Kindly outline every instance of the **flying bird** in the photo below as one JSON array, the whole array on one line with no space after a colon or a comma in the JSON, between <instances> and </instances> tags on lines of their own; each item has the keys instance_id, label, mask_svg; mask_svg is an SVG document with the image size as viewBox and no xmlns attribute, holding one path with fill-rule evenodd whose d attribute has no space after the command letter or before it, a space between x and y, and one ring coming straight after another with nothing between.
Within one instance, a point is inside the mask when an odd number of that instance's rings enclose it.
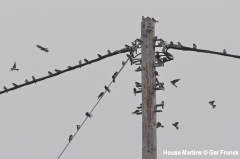
<instances>
[{"instance_id":1,"label":"flying bird","mask_svg":"<svg viewBox=\"0 0 240 159\"><path fill-rule=\"evenodd\" d=\"M162 127L163 128L164 127L159 121L156 125L157 128Z\"/></svg>"},{"instance_id":2,"label":"flying bird","mask_svg":"<svg viewBox=\"0 0 240 159\"><path fill-rule=\"evenodd\" d=\"M111 92L109 88L107 86L103 87L106 88L104 89L110 93Z\"/></svg>"},{"instance_id":3,"label":"flying bird","mask_svg":"<svg viewBox=\"0 0 240 159\"><path fill-rule=\"evenodd\" d=\"M15 87L19 86L17 84L13 83L11 84Z\"/></svg>"},{"instance_id":4,"label":"flying bird","mask_svg":"<svg viewBox=\"0 0 240 159\"><path fill-rule=\"evenodd\" d=\"M3 88L6 92L7 90L7 94L8 93L7 89L8 90L5 86Z\"/></svg>"},{"instance_id":5,"label":"flying bird","mask_svg":"<svg viewBox=\"0 0 240 159\"><path fill-rule=\"evenodd\" d=\"M97 54L100 59L102 56L103 55Z\"/></svg>"},{"instance_id":6,"label":"flying bird","mask_svg":"<svg viewBox=\"0 0 240 159\"><path fill-rule=\"evenodd\" d=\"M210 101L209 103L213 108L213 110L216 106L215 104L214 106L214 102L216 101Z\"/></svg>"},{"instance_id":7,"label":"flying bird","mask_svg":"<svg viewBox=\"0 0 240 159\"><path fill-rule=\"evenodd\" d=\"M48 48L45 48L39 45L36 45L37 47L46 52L49 52Z\"/></svg>"},{"instance_id":8,"label":"flying bird","mask_svg":"<svg viewBox=\"0 0 240 159\"><path fill-rule=\"evenodd\" d=\"M54 69L56 70L53 70L57 73L62 71L60 70Z\"/></svg>"},{"instance_id":9,"label":"flying bird","mask_svg":"<svg viewBox=\"0 0 240 159\"><path fill-rule=\"evenodd\" d=\"M177 43L179 44L177 45L182 46L180 42Z\"/></svg>"},{"instance_id":10,"label":"flying bird","mask_svg":"<svg viewBox=\"0 0 240 159\"><path fill-rule=\"evenodd\" d=\"M224 48L223 52L225 55L227 53L225 49Z\"/></svg>"},{"instance_id":11,"label":"flying bird","mask_svg":"<svg viewBox=\"0 0 240 159\"><path fill-rule=\"evenodd\" d=\"M10 70L9 72L12 71L16 70L17 71L20 69L16 69L16 61L13 66Z\"/></svg>"},{"instance_id":12,"label":"flying bird","mask_svg":"<svg viewBox=\"0 0 240 159\"><path fill-rule=\"evenodd\" d=\"M134 95L136 96L137 92L136 88L133 88Z\"/></svg>"},{"instance_id":13,"label":"flying bird","mask_svg":"<svg viewBox=\"0 0 240 159\"><path fill-rule=\"evenodd\" d=\"M83 60L87 63L90 62L86 59Z\"/></svg>"},{"instance_id":14,"label":"flying bird","mask_svg":"<svg viewBox=\"0 0 240 159\"><path fill-rule=\"evenodd\" d=\"M176 84L176 82L177 82L181 79L176 79L172 81L170 81L172 85L173 85L176 87L178 87L174 84Z\"/></svg>"},{"instance_id":15,"label":"flying bird","mask_svg":"<svg viewBox=\"0 0 240 159\"><path fill-rule=\"evenodd\" d=\"M80 125L76 125L78 131L80 129Z\"/></svg>"},{"instance_id":16,"label":"flying bird","mask_svg":"<svg viewBox=\"0 0 240 159\"><path fill-rule=\"evenodd\" d=\"M195 44L193 44L193 48L196 49L197 49L197 45Z\"/></svg>"},{"instance_id":17,"label":"flying bird","mask_svg":"<svg viewBox=\"0 0 240 159\"><path fill-rule=\"evenodd\" d=\"M73 137L73 135L70 135L69 137L69 141L70 143Z\"/></svg>"},{"instance_id":18,"label":"flying bird","mask_svg":"<svg viewBox=\"0 0 240 159\"><path fill-rule=\"evenodd\" d=\"M176 122L172 124L175 128L176 126L177 131L179 128L178 126L179 122Z\"/></svg>"},{"instance_id":19,"label":"flying bird","mask_svg":"<svg viewBox=\"0 0 240 159\"><path fill-rule=\"evenodd\" d=\"M111 54L111 51L109 50L106 51L108 52L106 53Z\"/></svg>"},{"instance_id":20,"label":"flying bird","mask_svg":"<svg viewBox=\"0 0 240 159\"><path fill-rule=\"evenodd\" d=\"M33 81L35 81L36 80L34 76L32 76ZM35 83L36 85L36 82Z\"/></svg>"},{"instance_id":21,"label":"flying bird","mask_svg":"<svg viewBox=\"0 0 240 159\"><path fill-rule=\"evenodd\" d=\"M30 82L26 79L25 82L26 83Z\"/></svg>"},{"instance_id":22,"label":"flying bird","mask_svg":"<svg viewBox=\"0 0 240 159\"><path fill-rule=\"evenodd\" d=\"M49 71L48 72L48 73L51 77L52 73Z\"/></svg>"},{"instance_id":23,"label":"flying bird","mask_svg":"<svg viewBox=\"0 0 240 159\"><path fill-rule=\"evenodd\" d=\"M93 116L93 115L87 112L86 113L85 115L90 118Z\"/></svg>"},{"instance_id":24,"label":"flying bird","mask_svg":"<svg viewBox=\"0 0 240 159\"><path fill-rule=\"evenodd\" d=\"M139 112L140 112L140 110L136 110L133 112L130 113L133 114L133 115Z\"/></svg>"},{"instance_id":25,"label":"flying bird","mask_svg":"<svg viewBox=\"0 0 240 159\"><path fill-rule=\"evenodd\" d=\"M159 76L159 75L157 71L155 71L155 76Z\"/></svg>"},{"instance_id":26,"label":"flying bird","mask_svg":"<svg viewBox=\"0 0 240 159\"><path fill-rule=\"evenodd\" d=\"M122 63L123 66L126 64L123 60Z\"/></svg>"},{"instance_id":27,"label":"flying bird","mask_svg":"<svg viewBox=\"0 0 240 159\"><path fill-rule=\"evenodd\" d=\"M102 97L104 94L104 92L102 92L98 95L98 99Z\"/></svg>"},{"instance_id":28,"label":"flying bird","mask_svg":"<svg viewBox=\"0 0 240 159\"><path fill-rule=\"evenodd\" d=\"M155 20L152 16L152 20L156 23L158 22L159 24L159 21Z\"/></svg>"}]
</instances>

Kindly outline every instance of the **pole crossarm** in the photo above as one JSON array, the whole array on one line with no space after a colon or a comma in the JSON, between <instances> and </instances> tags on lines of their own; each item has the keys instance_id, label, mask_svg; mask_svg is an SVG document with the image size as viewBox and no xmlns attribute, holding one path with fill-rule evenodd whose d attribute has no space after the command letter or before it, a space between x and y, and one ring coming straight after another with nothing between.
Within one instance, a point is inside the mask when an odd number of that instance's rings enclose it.
<instances>
[{"instance_id":1,"label":"pole crossarm","mask_svg":"<svg viewBox=\"0 0 240 159\"><path fill-rule=\"evenodd\" d=\"M71 71L75 69L80 68L84 66L88 65L92 63L94 63L109 57L112 56L117 55L122 53L131 52L138 49L140 44L141 44L140 41L139 43L133 46L128 48L124 48L120 50L117 50L109 54L103 55L99 58L91 60L90 60L86 63L80 64L82 65L71 66L71 67L64 70L59 71L61 72L54 73L51 75L50 75L43 77L30 81L29 81L26 83L20 84L11 88L9 88L6 90L0 91L0 94L6 93L6 92L15 90L16 89L21 88L21 87L29 85L37 82L42 81L46 79L54 77L66 72Z\"/></svg>"}]
</instances>

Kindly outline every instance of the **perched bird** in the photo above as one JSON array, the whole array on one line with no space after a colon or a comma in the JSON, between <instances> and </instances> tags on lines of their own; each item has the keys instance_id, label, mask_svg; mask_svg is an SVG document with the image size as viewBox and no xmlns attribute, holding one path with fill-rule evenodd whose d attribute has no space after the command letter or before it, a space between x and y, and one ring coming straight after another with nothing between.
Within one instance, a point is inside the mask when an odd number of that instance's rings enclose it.
<instances>
[{"instance_id":1,"label":"perched bird","mask_svg":"<svg viewBox=\"0 0 240 159\"><path fill-rule=\"evenodd\" d=\"M76 125L78 131L80 129L80 125Z\"/></svg>"},{"instance_id":2,"label":"perched bird","mask_svg":"<svg viewBox=\"0 0 240 159\"><path fill-rule=\"evenodd\" d=\"M136 72L142 71L142 69L140 65L135 71Z\"/></svg>"},{"instance_id":3,"label":"perched bird","mask_svg":"<svg viewBox=\"0 0 240 159\"><path fill-rule=\"evenodd\" d=\"M69 137L69 141L70 143L73 137L73 135L70 135Z\"/></svg>"},{"instance_id":4,"label":"perched bird","mask_svg":"<svg viewBox=\"0 0 240 159\"><path fill-rule=\"evenodd\" d=\"M177 43L179 44L177 45L182 46L180 42Z\"/></svg>"},{"instance_id":5,"label":"perched bird","mask_svg":"<svg viewBox=\"0 0 240 159\"><path fill-rule=\"evenodd\" d=\"M174 84L176 84L176 82L177 82L181 79L176 79L172 81L170 81L172 85L173 85L176 87L178 87Z\"/></svg>"},{"instance_id":6,"label":"perched bird","mask_svg":"<svg viewBox=\"0 0 240 159\"><path fill-rule=\"evenodd\" d=\"M136 96L137 92L136 88L133 88L134 95Z\"/></svg>"},{"instance_id":7,"label":"perched bird","mask_svg":"<svg viewBox=\"0 0 240 159\"><path fill-rule=\"evenodd\" d=\"M106 88L104 89L110 93L111 92L109 88L107 86L103 87Z\"/></svg>"},{"instance_id":8,"label":"perched bird","mask_svg":"<svg viewBox=\"0 0 240 159\"><path fill-rule=\"evenodd\" d=\"M135 82L136 87L142 87L142 84L138 83L140 82Z\"/></svg>"},{"instance_id":9,"label":"perched bird","mask_svg":"<svg viewBox=\"0 0 240 159\"><path fill-rule=\"evenodd\" d=\"M12 71L16 70L17 71L20 69L16 69L16 61L13 66L10 70L9 72Z\"/></svg>"},{"instance_id":10,"label":"perched bird","mask_svg":"<svg viewBox=\"0 0 240 159\"><path fill-rule=\"evenodd\" d=\"M115 80L118 74L118 72L115 72L113 76L112 77L114 83L115 81Z\"/></svg>"},{"instance_id":11,"label":"perched bird","mask_svg":"<svg viewBox=\"0 0 240 159\"><path fill-rule=\"evenodd\" d=\"M36 80L34 76L32 76L33 81L35 81ZM36 85L36 82L35 83Z\"/></svg>"},{"instance_id":12,"label":"perched bird","mask_svg":"<svg viewBox=\"0 0 240 159\"><path fill-rule=\"evenodd\" d=\"M159 75L157 71L155 71L155 76L159 76Z\"/></svg>"},{"instance_id":13,"label":"perched bird","mask_svg":"<svg viewBox=\"0 0 240 159\"><path fill-rule=\"evenodd\" d=\"M164 101L161 102L162 109L164 109Z\"/></svg>"},{"instance_id":14,"label":"perched bird","mask_svg":"<svg viewBox=\"0 0 240 159\"><path fill-rule=\"evenodd\" d=\"M216 101L210 101L209 103L213 108L213 110L216 106L215 104L214 106L214 102Z\"/></svg>"},{"instance_id":15,"label":"perched bird","mask_svg":"<svg viewBox=\"0 0 240 159\"><path fill-rule=\"evenodd\" d=\"M103 55L97 54L100 59L102 56Z\"/></svg>"},{"instance_id":16,"label":"perched bird","mask_svg":"<svg viewBox=\"0 0 240 159\"><path fill-rule=\"evenodd\" d=\"M157 128L162 127L163 128L164 127L159 121L156 125Z\"/></svg>"},{"instance_id":17,"label":"perched bird","mask_svg":"<svg viewBox=\"0 0 240 159\"><path fill-rule=\"evenodd\" d=\"M134 42L130 43L134 46L135 46L135 43Z\"/></svg>"},{"instance_id":18,"label":"perched bird","mask_svg":"<svg viewBox=\"0 0 240 159\"><path fill-rule=\"evenodd\" d=\"M223 52L225 55L227 53L225 49L224 48Z\"/></svg>"},{"instance_id":19,"label":"perched bird","mask_svg":"<svg viewBox=\"0 0 240 159\"><path fill-rule=\"evenodd\" d=\"M127 57L131 59L132 57L128 54L126 54Z\"/></svg>"},{"instance_id":20,"label":"perched bird","mask_svg":"<svg viewBox=\"0 0 240 159\"><path fill-rule=\"evenodd\" d=\"M127 48L129 48L131 47L125 44L126 49Z\"/></svg>"},{"instance_id":21,"label":"perched bird","mask_svg":"<svg viewBox=\"0 0 240 159\"><path fill-rule=\"evenodd\" d=\"M195 44L193 44L193 48L196 49L197 49L197 45Z\"/></svg>"},{"instance_id":22,"label":"perched bird","mask_svg":"<svg viewBox=\"0 0 240 159\"><path fill-rule=\"evenodd\" d=\"M122 63L123 66L126 64L123 60Z\"/></svg>"},{"instance_id":23,"label":"perched bird","mask_svg":"<svg viewBox=\"0 0 240 159\"><path fill-rule=\"evenodd\" d=\"M156 37L155 35L154 40L157 40L157 36Z\"/></svg>"},{"instance_id":24,"label":"perched bird","mask_svg":"<svg viewBox=\"0 0 240 159\"><path fill-rule=\"evenodd\" d=\"M69 69L73 67L71 66L66 67Z\"/></svg>"},{"instance_id":25,"label":"perched bird","mask_svg":"<svg viewBox=\"0 0 240 159\"><path fill-rule=\"evenodd\" d=\"M45 48L39 45L36 45L37 47L46 52L49 52L48 48Z\"/></svg>"},{"instance_id":26,"label":"perched bird","mask_svg":"<svg viewBox=\"0 0 240 159\"><path fill-rule=\"evenodd\" d=\"M108 52L106 53L111 54L111 51L109 50L106 51Z\"/></svg>"},{"instance_id":27,"label":"perched bird","mask_svg":"<svg viewBox=\"0 0 240 159\"><path fill-rule=\"evenodd\" d=\"M86 59L83 60L87 63L90 62Z\"/></svg>"},{"instance_id":28,"label":"perched bird","mask_svg":"<svg viewBox=\"0 0 240 159\"><path fill-rule=\"evenodd\" d=\"M156 23L158 22L159 24L159 21L155 20L152 16L152 20Z\"/></svg>"},{"instance_id":29,"label":"perched bird","mask_svg":"<svg viewBox=\"0 0 240 159\"><path fill-rule=\"evenodd\" d=\"M136 41L141 42L139 43L143 43L143 41L142 40L137 38Z\"/></svg>"},{"instance_id":30,"label":"perched bird","mask_svg":"<svg viewBox=\"0 0 240 159\"><path fill-rule=\"evenodd\" d=\"M87 112L86 113L85 115L90 118L93 116L93 115Z\"/></svg>"},{"instance_id":31,"label":"perched bird","mask_svg":"<svg viewBox=\"0 0 240 159\"><path fill-rule=\"evenodd\" d=\"M173 43L174 42L170 41L170 45L173 45Z\"/></svg>"},{"instance_id":32,"label":"perched bird","mask_svg":"<svg viewBox=\"0 0 240 159\"><path fill-rule=\"evenodd\" d=\"M160 39L161 44L162 43L166 43L168 41L164 41L163 39Z\"/></svg>"},{"instance_id":33,"label":"perched bird","mask_svg":"<svg viewBox=\"0 0 240 159\"><path fill-rule=\"evenodd\" d=\"M54 69L56 70L53 70L57 73L62 71L60 70Z\"/></svg>"},{"instance_id":34,"label":"perched bird","mask_svg":"<svg viewBox=\"0 0 240 159\"><path fill-rule=\"evenodd\" d=\"M53 75L52 74L49 70L48 73L49 75Z\"/></svg>"},{"instance_id":35,"label":"perched bird","mask_svg":"<svg viewBox=\"0 0 240 159\"><path fill-rule=\"evenodd\" d=\"M17 84L13 83L11 84L15 87L19 86Z\"/></svg>"},{"instance_id":36,"label":"perched bird","mask_svg":"<svg viewBox=\"0 0 240 159\"><path fill-rule=\"evenodd\" d=\"M143 21L145 19L143 15L142 18Z\"/></svg>"},{"instance_id":37,"label":"perched bird","mask_svg":"<svg viewBox=\"0 0 240 159\"><path fill-rule=\"evenodd\" d=\"M133 112L130 113L133 114L133 115L139 112L140 112L140 110L136 110Z\"/></svg>"},{"instance_id":38,"label":"perched bird","mask_svg":"<svg viewBox=\"0 0 240 159\"><path fill-rule=\"evenodd\" d=\"M6 92L7 90L7 94L8 93L7 89L8 90L5 86L3 88Z\"/></svg>"},{"instance_id":39,"label":"perched bird","mask_svg":"<svg viewBox=\"0 0 240 159\"><path fill-rule=\"evenodd\" d=\"M30 82L26 79L25 82L26 83Z\"/></svg>"},{"instance_id":40,"label":"perched bird","mask_svg":"<svg viewBox=\"0 0 240 159\"><path fill-rule=\"evenodd\" d=\"M79 61L79 65L82 65L82 61L80 59Z\"/></svg>"},{"instance_id":41,"label":"perched bird","mask_svg":"<svg viewBox=\"0 0 240 159\"><path fill-rule=\"evenodd\" d=\"M104 92L102 92L98 95L98 99L102 97L104 94Z\"/></svg>"},{"instance_id":42,"label":"perched bird","mask_svg":"<svg viewBox=\"0 0 240 159\"><path fill-rule=\"evenodd\" d=\"M177 131L179 128L178 126L179 122L176 122L172 124L175 128L176 126Z\"/></svg>"}]
</instances>

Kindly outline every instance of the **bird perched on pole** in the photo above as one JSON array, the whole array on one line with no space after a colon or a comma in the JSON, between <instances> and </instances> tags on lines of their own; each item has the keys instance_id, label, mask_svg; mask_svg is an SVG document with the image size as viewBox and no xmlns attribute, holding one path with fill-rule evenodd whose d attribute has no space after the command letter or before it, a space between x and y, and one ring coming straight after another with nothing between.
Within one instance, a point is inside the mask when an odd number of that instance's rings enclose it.
<instances>
[{"instance_id":1,"label":"bird perched on pole","mask_svg":"<svg viewBox=\"0 0 240 159\"><path fill-rule=\"evenodd\" d=\"M83 60L87 63L90 62L86 59Z\"/></svg>"},{"instance_id":2,"label":"bird perched on pole","mask_svg":"<svg viewBox=\"0 0 240 159\"><path fill-rule=\"evenodd\" d=\"M3 88L6 92L7 90L7 94L8 93L7 89L8 90L5 86Z\"/></svg>"},{"instance_id":3,"label":"bird perched on pole","mask_svg":"<svg viewBox=\"0 0 240 159\"><path fill-rule=\"evenodd\" d=\"M70 143L73 137L73 135L70 135L68 140L69 140Z\"/></svg>"},{"instance_id":4,"label":"bird perched on pole","mask_svg":"<svg viewBox=\"0 0 240 159\"><path fill-rule=\"evenodd\" d=\"M17 71L20 69L16 69L16 62L14 62L14 64L12 68L11 67L9 72L12 71L16 70Z\"/></svg>"},{"instance_id":5,"label":"bird perched on pole","mask_svg":"<svg viewBox=\"0 0 240 159\"><path fill-rule=\"evenodd\" d=\"M209 103L213 108L213 110L216 106L215 104L214 106L214 102L216 101L210 101Z\"/></svg>"},{"instance_id":6,"label":"bird perched on pole","mask_svg":"<svg viewBox=\"0 0 240 159\"><path fill-rule=\"evenodd\" d=\"M93 116L93 115L87 112L86 113L85 115L90 118Z\"/></svg>"},{"instance_id":7,"label":"bird perched on pole","mask_svg":"<svg viewBox=\"0 0 240 159\"><path fill-rule=\"evenodd\" d=\"M152 16L152 20L156 23L158 22L159 24L159 21L155 20Z\"/></svg>"},{"instance_id":8,"label":"bird perched on pole","mask_svg":"<svg viewBox=\"0 0 240 159\"><path fill-rule=\"evenodd\" d=\"M176 122L172 124L175 128L176 126L177 131L179 128L178 126L179 122Z\"/></svg>"},{"instance_id":9,"label":"bird perched on pole","mask_svg":"<svg viewBox=\"0 0 240 159\"><path fill-rule=\"evenodd\" d=\"M13 83L11 84L15 87L19 86L17 84Z\"/></svg>"},{"instance_id":10,"label":"bird perched on pole","mask_svg":"<svg viewBox=\"0 0 240 159\"><path fill-rule=\"evenodd\" d=\"M112 77L114 83L115 81L115 80L118 74L118 72L115 72L113 76Z\"/></svg>"},{"instance_id":11,"label":"bird perched on pole","mask_svg":"<svg viewBox=\"0 0 240 159\"><path fill-rule=\"evenodd\" d=\"M80 129L80 125L76 125L78 131Z\"/></svg>"},{"instance_id":12,"label":"bird perched on pole","mask_svg":"<svg viewBox=\"0 0 240 159\"><path fill-rule=\"evenodd\" d=\"M164 127L159 121L156 125L157 128L162 127L163 128Z\"/></svg>"},{"instance_id":13,"label":"bird perched on pole","mask_svg":"<svg viewBox=\"0 0 240 159\"><path fill-rule=\"evenodd\" d=\"M159 76L159 75L157 71L155 71L155 76Z\"/></svg>"},{"instance_id":14,"label":"bird perched on pole","mask_svg":"<svg viewBox=\"0 0 240 159\"><path fill-rule=\"evenodd\" d=\"M139 112L140 112L140 110L136 110L133 112L130 113L133 114L133 115Z\"/></svg>"},{"instance_id":15,"label":"bird perched on pole","mask_svg":"<svg viewBox=\"0 0 240 159\"><path fill-rule=\"evenodd\" d=\"M224 48L223 53L226 54L227 54L226 50Z\"/></svg>"},{"instance_id":16,"label":"bird perched on pole","mask_svg":"<svg viewBox=\"0 0 240 159\"><path fill-rule=\"evenodd\" d=\"M193 48L196 49L197 49L197 45L195 44L193 44Z\"/></svg>"},{"instance_id":17,"label":"bird perched on pole","mask_svg":"<svg viewBox=\"0 0 240 159\"><path fill-rule=\"evenodd\" d=\"M98 54L97 54L99 58L102 58L102 55Z\"/></svg>"},{"instance_id":18,"label":"bird perched on pole","mask_svg":"<svg viewBox=\"0 0 240 159\"><path fill-rule=\"evenodd\" d=\"M109 88L107 86L103 87L106 88L104 89L110 93L111 92Z\"/></svg>"},{"instance_id":19,"label":"bird perched on pole","mask_svg":"<svg viewBox=\"0 0 240 159\"><path fill-rule=\"evenodd\" d=\"M37 47L43 51L48 52L49 52L48 48L45 48L39 45L36 45Z\"/></svg>"},{"instance_id":20,"label":"bird perched on pole","mask_svg":"<svg viewBox=\"0 0 240 159\"><path fill-rule=\"evenodd\" d=\"M102 97L104 94L104 92L102 92L98 95L98 99Z\"/></svg>"},{"instance_id":21,"label":"bird perched on pole","mask_svg":"<svg viewBox=\"0 0 240 159\"><path fill-rule=\"evenodd\" d=\"M36 80L34 76L32 76L33 81L35 81ZM36 82L35 83L36 85Z\"/></svg>"},{"instance_id":22,"label":"bird perched on pole","mask_svg":"<svg viewBox=\"0 0 240 159\"><path fill-rule=\"evenodd\" d=\"M25 82L26 83L30 82L26 79Z\"/></svg>"},{"instance_id":23,"label":"bird perched on pole","mask_svg":"<svg viewBox=\"0 0 240 159\"><path fill-rule=\"evenodd\" d=\"M48 72L48 73L51 77L52 73L49 71Z\"/></svg>"},{"instance_id":24,"label":"bird perched on pole","mask_svg":"<svg viewBox=\"0 0 240 159\"><path fill-rule=\"evenodd\" d=\"M108 52L106 53L111 54L111 51L109 50L106 51Z\"/></svg>"},{"instance_id":25,"label":"bird perched on pole","mask_svg":"<svg viewBox=\"0 0 240 159\"><path fill-rule=\"evenodd\" d=\"M177 82L181 79L176 79L172 81L170 81L172 85L173 85L176 87L178 87L174 84L176 84L176 82Z\"/></svg>"}]
</instances>

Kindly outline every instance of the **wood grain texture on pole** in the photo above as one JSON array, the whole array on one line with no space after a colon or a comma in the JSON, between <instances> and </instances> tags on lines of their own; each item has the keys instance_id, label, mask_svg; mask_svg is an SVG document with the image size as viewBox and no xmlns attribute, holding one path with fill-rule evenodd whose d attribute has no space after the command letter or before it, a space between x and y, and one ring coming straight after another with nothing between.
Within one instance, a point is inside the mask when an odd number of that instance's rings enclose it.
<instances>
[{"instance_id":1,"label":"wood grain texture on pole","mask_svg":"<svg viewBox=\"0 0 240 159\"><path fill-rule=\"evenodd\" d=\"M156 103L156 94L154 89L153 89L155 81L155 69L154 65L155 61L155 50L154 46L155 28L155 22L151 19L149 17L144 19L143 20L141 24L141 36L143 43L141 48L142 56L142 159L157 159L157 141L156 118L156 114L154 110Z\"/></svg>"}]
</instances>

